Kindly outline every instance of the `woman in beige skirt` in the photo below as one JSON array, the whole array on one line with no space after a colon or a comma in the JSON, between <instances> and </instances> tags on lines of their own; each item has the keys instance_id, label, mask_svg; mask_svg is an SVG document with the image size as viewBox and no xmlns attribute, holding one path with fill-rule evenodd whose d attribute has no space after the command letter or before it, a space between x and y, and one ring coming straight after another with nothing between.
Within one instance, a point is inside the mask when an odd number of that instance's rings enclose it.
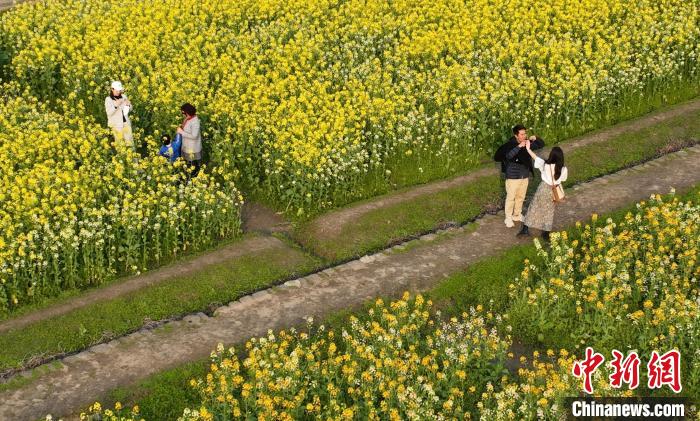
<instances>
[{"instance_id":1,"label":"woman in beige skirt","mask_svg":"<svg viewBox=\"0 0 700 421\"><path fill-rule=\"evenodd\" d=\"M528 207L521 231L516 235L520 237L529 235L528 227L532 227L542 231L542 237L545 241L549 241L549 234L552 230L554 215L556 204L553 199L552 187L560 184L567 179L568 175L567 169L564 165L564 155L562 149L558 147L553 147L546 161L535 155L530 148L529 141L526 144L526 150L534 160L534 167L540 170L541 176L541 181L533 198Z\"/></svg>"}]
</instances>

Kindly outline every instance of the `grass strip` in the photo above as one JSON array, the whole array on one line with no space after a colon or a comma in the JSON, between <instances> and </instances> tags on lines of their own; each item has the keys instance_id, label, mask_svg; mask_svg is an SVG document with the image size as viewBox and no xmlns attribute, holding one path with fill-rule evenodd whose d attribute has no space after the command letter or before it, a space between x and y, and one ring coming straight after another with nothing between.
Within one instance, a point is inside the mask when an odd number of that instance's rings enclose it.
<instances>
[{"instance_id":1,"label":"grass strip","mask_svg":"<svg viewBox=\"0 0 700 421\"><path fill-rule=\"evenodd\" d=\"M196 275L180 278L115 299L78 309L68 314L33 324L18 331L11 331L0 335L0 372L33 366L51 356L74 352L138 329L151 321L173 318L227 303L256 290L270 286L280 279L307 272L319 265L319 261L295 250L281 253L264 254L206 268ZM338 237L328 239L307 237L305 244L330 261L340 261L385 247L390 244L436 228L448 222L463 223L477 217L500 200L503 192L499 178L494 176L367 213L352 224L348 224ZM567 156L567 164L571 170L569 185L612 172L677 148L700 134L700 111L689 115L683 115L652 127L618 136L607 142L579 148ZM470 287L478 297L463 296L464 303L494 300L495 310L507 297L499 294L502 280L487 277L488 269L481 277L490 281ZM514 267L514 260L508 265L503 262L503 267Z\"/></svg>"},{"instance_id":2,"label":"grass strip","mask_svg":"<svg viewBox=\"0 0 700 421\"><path fill-rule=\"evenodd\" d=\"M274 256L260 256L206 269L196 276L176 280L117 299L83 308L65 315L34 324L16 332L8 332L0 335L0 346L4 351L0 357L0 371L32 366L48 356L74 352L94 344L138 329L150 320L162 320L224 304L253 291L272 285L278 279L307 271L320 263L310 258L293 259L275 252ZM433 229L449 222L463 223L477 217L500 200L503 194L501 182L496 175L460 186L367 213L352 224L348 224L338 237L328 238L307 236L304 244L330 261L340 261L385 247L390 244ZM663 152L675 149L684 141L698 138L700 131L700 111L689 115L684 115L642 130L626 133L604 143L581 147L566 156L571 176L568 185L594 178L654 157ZM500 299L493 290L499 282L495 279L485 285L476 287L473 291L488 291L491 287L496 303ZM485 302L488 295L478 296L478 301ZM234 284L235 288L223 287ZM270 265L260 264L269 261Z\"/></svg>"},{"instance_id":3,"label":"grass strip","mask_svg":"<svg viewBox=\"0 0 700 421\"><path fill-rule=\"evenodd\" d=\"M521 272L525 257L536 265L538 258L533 244L515 246L491 257L486 258L472 265L466 270L453 274L428 291L424 294L434 301L436 309L441 310L445 316L457 315L473 306L480 304L495 311L503 313L507 312L511 305L508 295L508 286ZM185 407L198 408L201 399L189 384L190 379L205 377L209 369L209 359L203 359L159 373L128 387L114 389L103 402L111 406L117 401L130 404L138 404L145 419L178 419ZM326 317L324 325L339 332L347 322L350 314L361 317L363 311L353 312L342 310ZM623 217L626 213L634 209L635 203L624 208L599 216L604 220L609 217L615 219ZM686 192L675 195L681 200L688 200L697 196L700 192L700 184ZM578 232L573 227L567 231L573 236Z\"/></svg>"},{"instance_id":4,"label":"grass strip","mask_svg":"<svg viewBox=\"0 0 700 421\"><path fill-rule=\"evenodd\" d=\"M325 259L333 261L342 261L384 248L389 245L432 230L437 227L449 224L460 224L473 219L483 213L485 209L496 206L501 200L501 181L496 177L481 177L476 182L430 194L400 203L373 210L359 217L351 223L345 224L337 235L329 238L306 231L303 227L296 239Z\"/></svg>"},{"instance_id":5,"label":"grass strip","mask_svg":"<svg viewBox=\"0 0 700 421\"><path fill-rule=\"evenodd\" d=\"M0 335L0 372L35 365L47 357L79 351L97 343L132 332L153 321L177 318L184 314L201 311L228 303L252 292L269 286L282 279L294 277L308 272L319 266L318 260L308 256L296 249L281 247L253 255L247 255L231 261L206 267L196 274L177 277L167 282L133 292L123 296L77 309L69 313L33 324L17 330L13 330Z\"/></svg>"},{"instance_id":6,"label":"grass strip","mask_svg":"<svg viewBox=\"0 0 700 421\"><path fill-rule=\"evenodd\" d=\"M136 275L128 274L106 280L102 284L80 289L76 288L63 290L58 295L42 297L9 313L0 313L0 323L6 320L15 319L48 308L64 304L74 298L89 292L101 290L133 278ZM173 256L165 258L148 268L146 275L159 270L167 269L171 266L176 265L187 265L198 258L218 251L224 248L238 244L248 239L254 238L258 235L248 233L238 237L221 239L214 247L208 249L192 251L187 251L177 256Z\"/></svg>"},{"instance_id":7,"label":"grass strip","mask_svg":"<svg viewBox=\"0 0 700 421\"><path fill-rule=\"evenodd\" d=\"M501 206L504 195L503 181L496 175L479 178L472 182L415 198L393 205L372 210L359 216L353 221L347 224L335 235L318 231L313 221L299 225L294 235L298 241L318 255L332 261L343 261L375 251L415 235L431 231L449 222L462 224L478 217L488 210ZM566 142L559 144L565 151L570 177L565 185L569 186L620 170L696 143L700 137L700 110L667 120L647 128L631 131L614 137L605 142L584 146L574 150L570 154L566 153ZM529 187L534 190L538 183L532 182Z\"/></svg>"},{"instance_id":8,"label":"grass strip","mask_svg":"<svg viewBox=\"0 0 700 421\"><path fill-rule=\"evenodd\" d=\"M208 372L210 363L209 359L202 359L154 375L140 382L135 386L119 388L112 391L105 401L112 408L115 402L128 403L132 405L138 404L143 420L176 420L181 416L185 408L199 408L201 401L199 394L190 384L190 379L199 378L204 378Z\"/></svg>"}]
</instances>

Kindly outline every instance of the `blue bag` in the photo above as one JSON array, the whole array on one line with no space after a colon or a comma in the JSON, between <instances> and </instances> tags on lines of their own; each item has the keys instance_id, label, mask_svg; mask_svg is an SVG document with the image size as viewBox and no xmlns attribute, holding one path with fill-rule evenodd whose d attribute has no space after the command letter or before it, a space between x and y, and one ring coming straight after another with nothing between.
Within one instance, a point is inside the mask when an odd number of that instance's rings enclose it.
<instances>
[{"instance_id":1,"label":"blue bag","mask_svg":"<svg viewBox=\"0 0 700 421\"><path fill-rule=\"evenodd\" d=\"M171 144L173 151L172 155L170 158L170 162L173 162L177 160L181 155L182 139L182 135L178 133L179 134L176 134L174 139Z\"/></svg>"}]
</instances>

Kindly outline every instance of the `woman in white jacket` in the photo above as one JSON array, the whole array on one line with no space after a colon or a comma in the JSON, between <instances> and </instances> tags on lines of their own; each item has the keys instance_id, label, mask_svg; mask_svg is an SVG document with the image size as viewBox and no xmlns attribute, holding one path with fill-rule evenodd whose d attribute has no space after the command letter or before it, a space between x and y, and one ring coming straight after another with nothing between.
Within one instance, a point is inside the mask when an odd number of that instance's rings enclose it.
<instances>
[{"instance_id":1,"label":"woman in white jacket","mask_svg":"<svg viewBox=\"0 0 700 421\"><path fill-rule=\"evenodd\" d=\"M533 227L542 231L542 238L547 241L549 240L549 234L552 229L556 205L552 191L552 187L560 184L566 180L568 176L568 171L564 164L564 155L562 149L558 147L553 147L546 161L534 154L530 147L530 142L526 141L526 149L529 154L534 160L534 167L540 170L541 176L541 182L531 202L528 207L527 213L523 222L523 226L518 236L529 236L528 227Z\"/></svg>"},{"instance_id":2,"label":"woman in white jacket","mask_svg":"<svg viewBox=\"0 0 700 421\"><path fill-rule=\"evenodd\" d=\"M184 118L182 125L177 129L177 133L182 135L181 157L185 160L191 172L191 177L196 177L201 167L202 153L202 144L200 120L196 114L196 108L188 103L181 105L181 111Z\"/></svg>"},{"instance_id":3,"label":"woman in white jacket","mask_svg":"<svg viewBox=\"0 0 700 421\"><path fill-rule=\"evenodd\" d=\"M105 107L108 125L112 131L116 145L122 145L134 148L133 137L131 123L128 115L131 109L131 103L124 93L124 88L120 81L114 81L111 85L111 90L110 95L105 98Z\"/></svg>"}]
</instances>

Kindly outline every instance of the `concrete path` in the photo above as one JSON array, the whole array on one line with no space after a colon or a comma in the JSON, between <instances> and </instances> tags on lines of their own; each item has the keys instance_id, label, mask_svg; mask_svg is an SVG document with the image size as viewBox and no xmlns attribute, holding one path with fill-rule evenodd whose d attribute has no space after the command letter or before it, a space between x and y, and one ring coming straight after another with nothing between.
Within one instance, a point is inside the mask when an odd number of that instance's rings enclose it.
<instances>
[{"instance_id":1,"label":"concrete path","mask_svg":"<svg viewBox=\"0 0 700 421\"><path fill-rule=\"evenodd\" d=\"M68 414L91 403L116 387L125 386L151 375L186 362L207 357L219 341L228 344L244 342L251 337L265 334L270 329L275 330L301 324L306 316L322 317L338 310L355 307L378 295L395 296L406 290L425 290L450 275L485 257L495 254L517 243L514 229L505 228L501 215L488 215L477 221L476 230L457 228L446 230L450 235L443 238L434 234L423 236L420 245L403 251L401 245L306 277L290 281L282 286L259 292L218 309L213 317L197 314L152 330L141 331L92 348L61 360L61 366L14 390L0 393L0 420L27 420L40 418L49 413L56 415ZM673 187L679 192L690 188L700 182L700 145L686 150L671 154L639 166L577 186L569 191L567 200L558 210L556 226L560 228L588 218L591 213L604 213L644 199L653 193L666 193Z\"/></svg>"},{"instance_id":2,"label":"concrete path","mask_svg":"<svg viewBox=\"0 0 700 421\"><path fill-rule=\"evenodd\" d=\"M115 281L110 285L98 288L64 301L59 304L0 322L0 334L67 313L93 303L113 299L128 293L165 281L174 274L188 274L206 266L258 252L283 248L289 246L269 235L275 233L290 234L291 224L279 214L258 203L246 203L242 211L244 232L254 232L262 237L246 239L210 252L204 252L194 257L128 279ZM446 180L441 180L391 193L321 215L311 222L312 229L330 236L337 236L345 224L350 224L369 211L427 195L453 187L470 183L481 177L499 174L494 165ZM640 130L670 119L695 112L700 109L700 99L696 99L622 123L572 139L564 143L567 153L588 145L604 142L614 137L631 130ZM539 154L544 156L545 152Z\"/></svg>"},{"instance_id":3,"label":"concrete path","mask_svg":"<svg viewBox=\"0 0 700 421\"><path fill-rule=\"evenodd\" d=\"M22 3L29 1L33 1L31 0L0 0L0 12L7 10L21 3Z\"/></svg>"}]
</instances>

